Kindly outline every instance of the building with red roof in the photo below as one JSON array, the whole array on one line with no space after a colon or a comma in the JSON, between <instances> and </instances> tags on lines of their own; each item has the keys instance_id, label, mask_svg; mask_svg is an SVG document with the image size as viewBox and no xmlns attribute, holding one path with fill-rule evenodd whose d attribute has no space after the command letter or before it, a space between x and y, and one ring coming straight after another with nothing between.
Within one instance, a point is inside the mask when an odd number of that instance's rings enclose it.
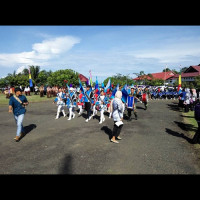
<instances>
[{"instance_id":1,"label":"building with red roof","mask_svg":"<svg viewBox=\"0 0 200 200\"><path fill-rule=\"evenodd\" d=\"M170 71L166 72L153 73L150 75L145 75L137 76L139 77L132 79L135 81L141 84L142 84L142 83L145 79L149 80L156 79L161 79L165 81L170 78L174 76L175 74L174 72Z\"/></svg>"},{"instance_id":2,"label":"building with red roof","mask_svg":"<svg viewBox=\"0 0 200 200\"><path fill-rule=\"evenodd\" d=\"M191 66L185 70L185 71L181 73L181 81L184 82L193 82L195 81L195 77L200 76L200 65L196 66ZM174 84L172 83L174 83L178 80L179 76L179 74L175 74L174 76L167 79L168 83Z\"/></svg>"},{"instance_id":3,"label":"building with red roof","mask_svg":"<svg viewBox=\"0 0 200 200\"><path fill-rule=\"evenodd\" d=\"M173 84L178 80L179 76L179 74L175 74L174 72L170 71L166 72L152 73L151 75L147 75L137 76L139 77L132 79L135 81L140 84L144 84L142 83L146 80L145 79L149 80L156 79L161 79L165 81L165 83L169 84ZM195 81L195 77L200 76L200 65L194 65L196 66L191 66L185 70L185 71L181 73L181 81L184 82L193 82Z\"/></svg>"}]
</instances>

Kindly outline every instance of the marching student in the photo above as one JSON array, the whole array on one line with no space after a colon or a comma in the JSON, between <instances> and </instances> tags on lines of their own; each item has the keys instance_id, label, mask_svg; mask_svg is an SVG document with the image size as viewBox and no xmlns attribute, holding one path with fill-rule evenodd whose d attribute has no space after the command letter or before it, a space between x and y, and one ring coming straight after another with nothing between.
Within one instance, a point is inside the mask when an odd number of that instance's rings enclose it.
<instances>
[{"instance_id":1,"label":"marching student","mask_svg":"<svg viewBox=\"0 0 200 200\"><path fill-rule=\"evenodd\" d=\"M97 113L97 111L101 110L99 108L99 103L98 99L99 97L98 90L97 88L94 92L93 98L94 100L92 104L92 108L93 112L92 116L94 117Z\"/></svg>"},{"instance_id":2,"label":"marching student","mask_svg":"<svg viewBox=\"0 0 200 200\"><path fill-rule=\"evenodd\" d=\"M132 120L131 116L131 112L133 111L135 116L136 121L137 119L136 103L137 101L141 101L136 97L136 94L134 88L131 88L131 91L128 97L127 98L127 107L128 115L129 119L127 120L131 121Z\"/></svg>"},{"instance_id":3,"label":"marching student","mask_svg":"<svg viewBox=\"0 0 200 200\"><path fill-rule=\"evenodd\" d=\"M111 106L110 108L110 106L113 99L111 98L112 94L112 91L110 90L107 95L108 99L107 107L107 111L109 114L109 118L113 117L112 116Z\"/></svg>"},{"instance_id":4,"label":"marching student","mask_svg":"<svg viewBox=\"0 0 200 200\"><path fill-rule=\"evenodd\" d=\"M65 106L64 99L66 98L65 93L62 92L62 88L59 88L58 90L57 97L54 99L53 104L56 103L57 103L58 108L57 109L57 114L55 119L58 119L60 114L60 112L62 112L64 117L66 117L66 115L64 109L64 104Z\"/></svg>"},{"instance_id":5,"label":"marching student","mask_svg":"<svg viewBox=\"0 0 200 200\"><path fill-rule=\"evenodd\" d=\"M104 91L101 91L99 98L100 106L100 120L99 124L100 124L104 121L105 121L104 111L106 108L105 102L105 98Z\"/></svg>"},{"instance_id":6,"label":"marching student","mask_svg":"<svg viewBox=\"0 0 200 200\"><path fill-rule=\"evenodd\" d=\"M81 115L83 112L84 98L84 96L81 90L79 90L79 93L77 97L77 103L79 110L78 114Z\"/></svg>"},{"instance_id":7,"label":"marching student","mask_svg":"<svg viewBox=\"0 0 200 200\"><path fill-rule=\"evenodd\" d=\"M85 101L85 110L87 111L87 115L86 122L87 122L92 118L91 113L91 108L92 100L91 100L93 96L93 94L92 89L90 85L87 85L86 89L84 103Z\"/></svg>"},{"instance_id":8,"label":"marching student","mask_svg":"<svg viewBox=\"0 0 200 200\"><path fill-rule=\"evenodd\" d=\"M76 95L73 91L73 89L71 86L69 89L69 93L67 97L67 106L69 109L69 116L68 120L71 120L72 117L75 118L75 115L74 110L76 106Z\"/></svg>"},{"instance_id":9,"label":"marching student","mask_svg":"<svg viewBox=\"0 0 200 200\"><path fill-rule=\"evenodd\" d=\"M146 87L143 92L142 95L142 101L144 104L144 108L145 106L144 110L147 110L148 103L149 93L148 88Z\"/></svg>"}]
</instances>

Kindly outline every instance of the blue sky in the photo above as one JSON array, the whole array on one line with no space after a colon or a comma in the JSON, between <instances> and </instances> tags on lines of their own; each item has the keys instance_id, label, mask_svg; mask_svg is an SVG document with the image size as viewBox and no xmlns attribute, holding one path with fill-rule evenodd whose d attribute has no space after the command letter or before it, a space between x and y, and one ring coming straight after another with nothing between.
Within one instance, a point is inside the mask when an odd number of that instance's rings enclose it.
<instances>
[{"instance_id":1,"label":"blue sky","mask_svg":"<svg viewBox=\"0 0 200 200\"><path fill-rule=\"evenodd\" d=\"M93 82L96 78L101 82L106 78L117 74L128 75L131 77L135 77L134 73L138 73L142 71L149 73L161 72L166 66L171 69L179 70L180 67L187 67L191 65L196 65L200 64L200 26L125 26L99 26L84 26L0 26L0 77L4 77L9 73L13 73L15 69L17 73L31 65L39 65L41 70L54 71L61 69L72 69L89 77L89 70L92 70Z\"/></svg>"}]
</instances>

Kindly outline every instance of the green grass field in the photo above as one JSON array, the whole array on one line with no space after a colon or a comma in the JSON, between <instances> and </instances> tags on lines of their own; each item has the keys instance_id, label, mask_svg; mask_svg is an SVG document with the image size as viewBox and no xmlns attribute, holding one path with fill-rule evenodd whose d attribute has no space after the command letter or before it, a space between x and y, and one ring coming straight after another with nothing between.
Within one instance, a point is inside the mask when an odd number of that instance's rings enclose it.
<instances>
[{"instance_id":1,"label":"green grass field","mask_svg":"<svg viewBox=\"0 0 200 200\"><path fill-rule=\"evenodd\" d=\"M188 137L193 138L194 135L198 127L198 125L194 117L194 111L190 111L186 113L183 111L182 113L183 117L183 121L186 127L189 127L187 132L188 136ZM196 150L198 150L199 153L200 149L200 144L195 144L193 145ZM199 154L199 158L200 160L200 156Z\"/></svg>"},{"instance_id":2,"label":"green grass field","mask_svg":"<svg viewBox=\"0 0 200 200\"><path fill-rule=\"evenodd\" d=\"M39 96L41 95L34 95L34 93L31 93L31 96L26 96L29 102L31 103L38 102L49 101L53 101L55 97L47 98L46 96L42 97ZM5 94L0 93L0 106L3 106L8 105L9 101L10 100L6 98L5 95Z\"/></svg>"},{"instance_id":3,"label":"green grass field","mask_svg":"<svg viewBox=\"0 0 200 200\"><path fill-rule=\"evenodd\" d=\"M187 124L191 124L189 125L193 126L193 130L195 127L195 130L198 126L198 125L194 117L194 111L190 111L186 113L184 111L182 114L184 117L184 122Z\"/></svg>"}]
</instances>

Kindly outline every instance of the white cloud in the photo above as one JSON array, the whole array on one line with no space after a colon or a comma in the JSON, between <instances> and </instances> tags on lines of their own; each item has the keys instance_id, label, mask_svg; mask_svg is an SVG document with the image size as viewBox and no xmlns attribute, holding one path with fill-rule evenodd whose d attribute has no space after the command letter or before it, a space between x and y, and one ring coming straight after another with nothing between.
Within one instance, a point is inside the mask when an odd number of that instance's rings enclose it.
<instances>
[{"instance_id":1,"label":"white cloud","mask_svg":"<svg viewBox=\"0 0 200 200\"><path fill-rule=\"evenodd\" d=\"M24 66L19 67L16 71L16 74L22 73L23 71L26 67Z\"/></svg>"},{"instance_id":2,"label":"white cloud","mask_svg":"<svg viewBox=\"0 0 200 200\"><path fill-rule=\"evenodd\" d=\"M32 45L32 51L26 52L7 54L0 54L0 66L13 67L13 66L22 65L36 65L47 64L49 60L53 59L59 56L59 55L68 51L76 44L80 42L80 39L75 37L69 36L63 36L65 37L60 37L43 40L41 43L36 43Z\"/></svg>"}]
</instances>

